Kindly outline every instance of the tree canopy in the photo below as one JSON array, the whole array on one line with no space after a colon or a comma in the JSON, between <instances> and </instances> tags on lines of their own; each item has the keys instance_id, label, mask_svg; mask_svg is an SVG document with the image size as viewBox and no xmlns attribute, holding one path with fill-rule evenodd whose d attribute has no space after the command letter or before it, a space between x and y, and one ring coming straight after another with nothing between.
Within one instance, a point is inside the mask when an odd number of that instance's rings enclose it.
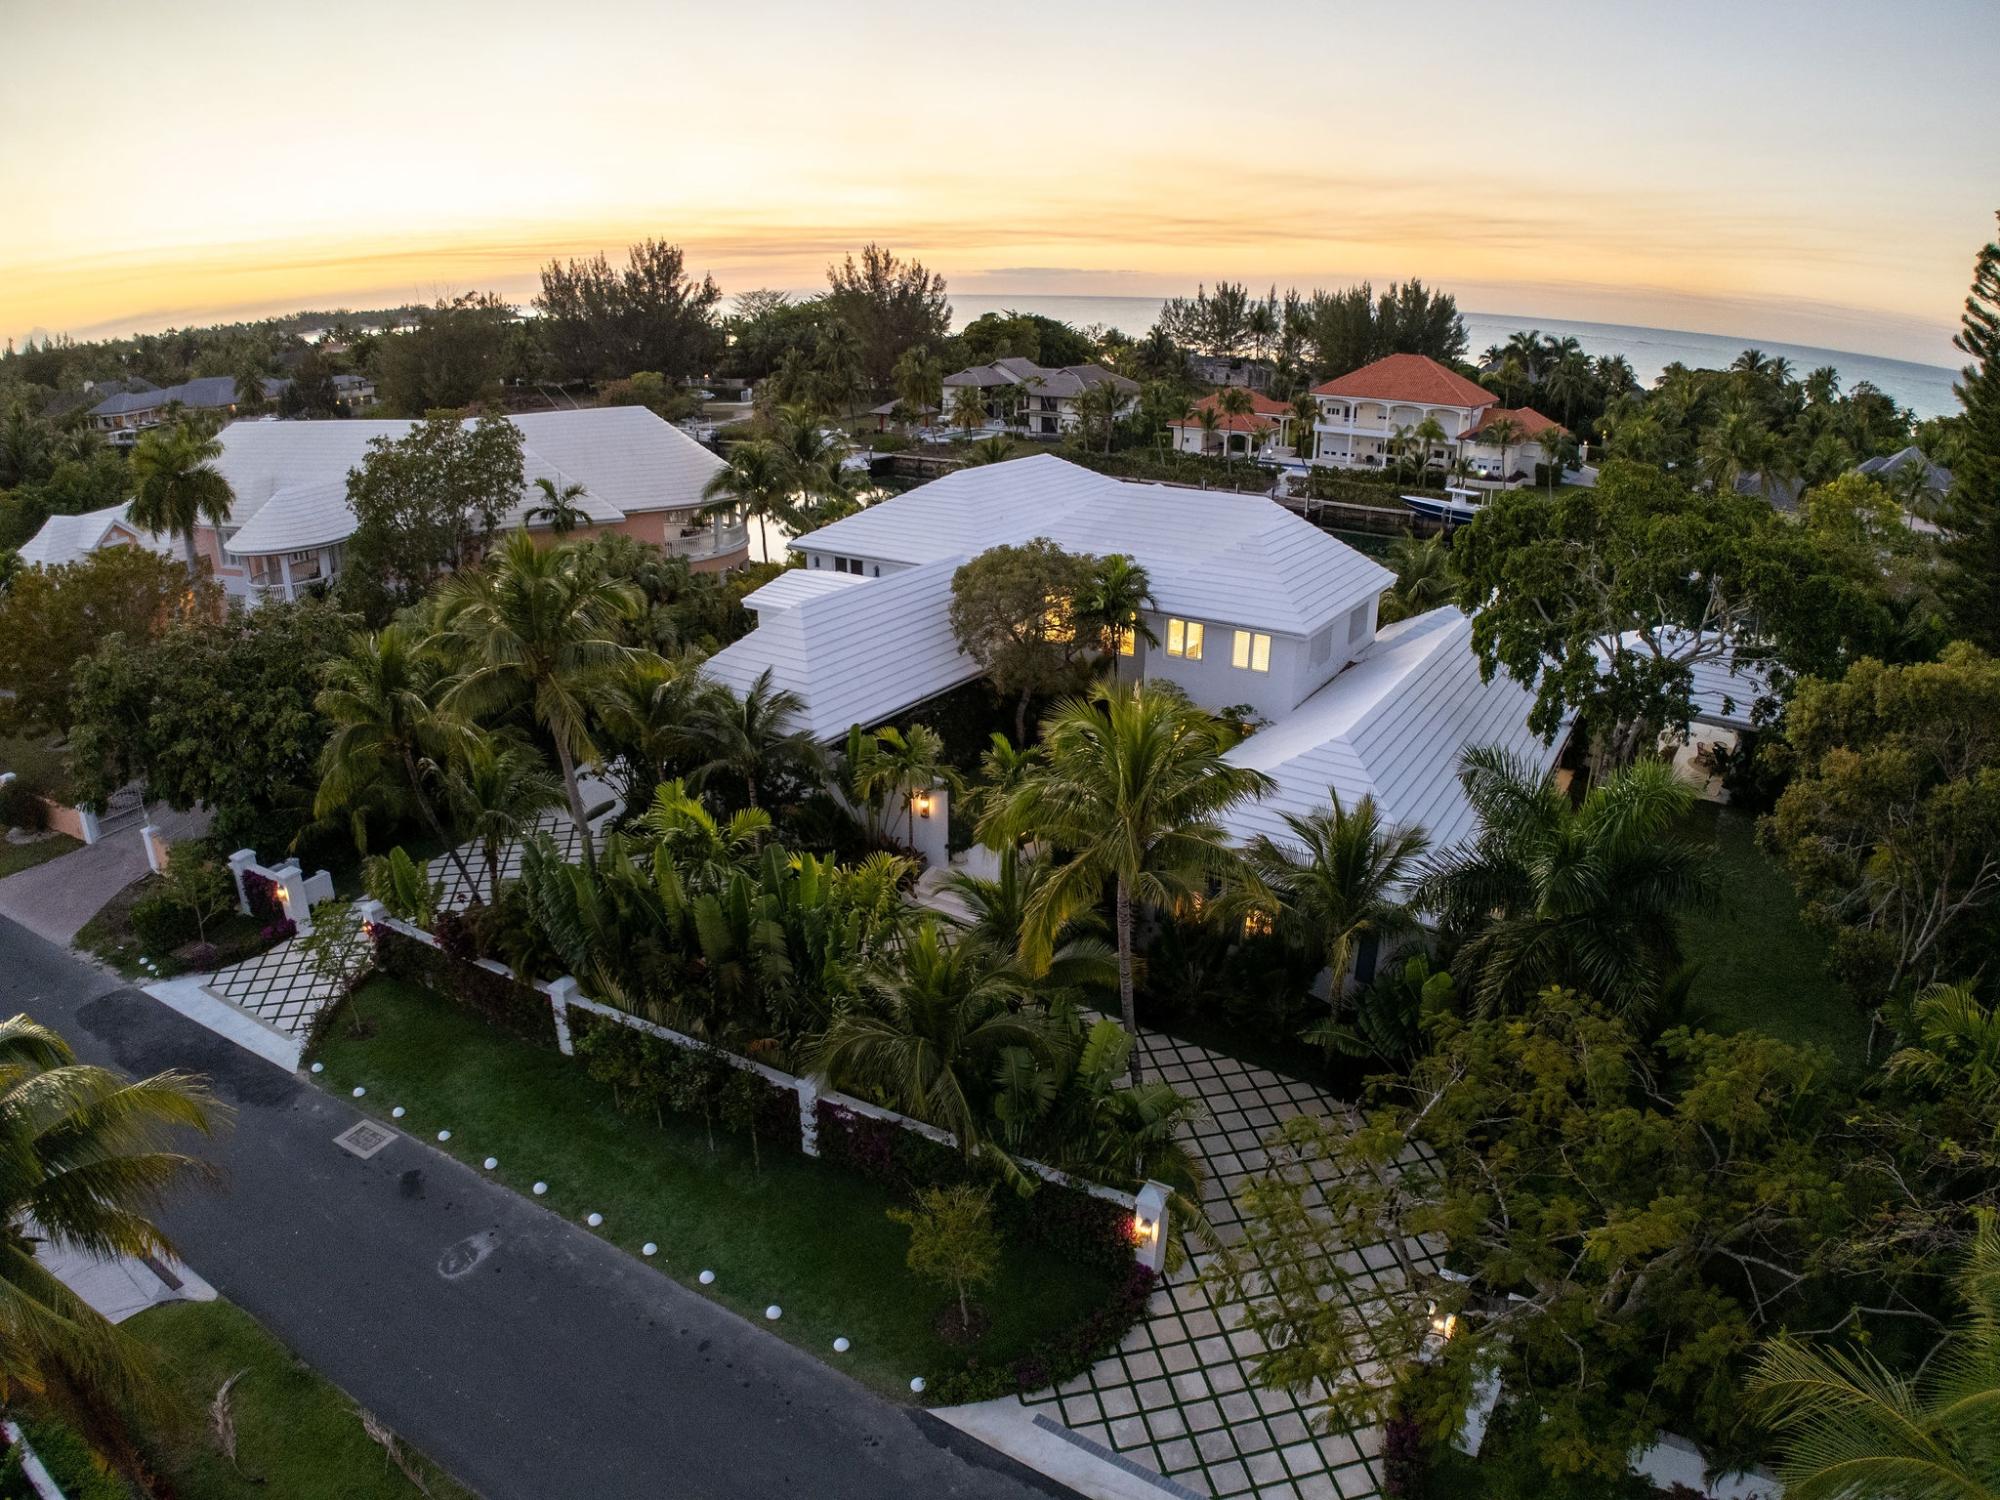
<instances>
[{"instance_id":1,"label":"tree canopy","mask_svg":"<svg viewBox=\"0 0 2000 1500\"><path fill-rule=\"evenodd\" d=\"M611 380L653 370L676 382L708 370L722 350L722 336L715 311L723 295L710 275L696 281L686 272L683 248L650 237L629 247L626 267L615 272L602 252L585 260L551 261L541 270L541 291L534 304L539 314L537 329L555 375L564 380Z\"/></svg>"},{"instance_id":2,"label":"tree canopy","mask_svg":"<svg viewBox=\"0 0 2000 1500\"><path fill-rule=\"evenodd\" d=\"M944 276L928 271L921 262L901 259L886 248L871 243L864 248L858 263L853 255L828 270L830 309L851 329L860 343L862 372L871 387L887 387L898 357L913 344L941 339L949 333L950 313Z\"/></svg>"}]
</instances>

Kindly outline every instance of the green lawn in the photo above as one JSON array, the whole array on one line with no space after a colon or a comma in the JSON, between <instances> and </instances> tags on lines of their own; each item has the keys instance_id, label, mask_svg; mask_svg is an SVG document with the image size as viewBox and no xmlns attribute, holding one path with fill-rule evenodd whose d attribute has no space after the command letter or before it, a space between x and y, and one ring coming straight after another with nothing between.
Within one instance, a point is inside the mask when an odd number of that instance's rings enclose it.
<instances>
[{"instance_id":1,"label":"green lawn","mask_svg":"<svg viewBox=\"0 0 2000 1500\"><path fill-rule=\"evenodd\" d=\"M474 1164L498 1157L497 1177L525 1194L537 1179L550 1183L542 1204L576 1222L601 1211L605 1238L633 1253L647 1240L660 1246L652 1265L692 1286L705 1267L719 1279L701 1292L761 1323L766 1304L782 1305L783 1319L765 1326L887 1393L906 1395L911 1377L937 1378L975 1355L983 1364L1008 1361L1080 1320L1112 1296L1113 1278L1038 1245L1008 1242L995 1280L977 1295L993 1320L983 1339L969 1351L942 1343L932 1327L948 1296L906 1271L907 1233L884 1216L900 1199L881 1185L766 1142L759 1171L746 1141L720 1133L711 1151L701 1121L669 1117L663 1127L614 1110L609 1089L592 1081L578 1062L509 1037L444 999L397 981L378 978L357 995L358 1011L373 1032L359 1040L339 1021L315 1054L326 1066L325 1082L340 1095L366 1085L365 1106L386 1116L396 1104L410 1111L400 1124L428 1143L442 1127L453 1132L446 1149ZM836 1335L853 1341L849 1354L830 1352Z\"/></svg>"},{"instance_id":2,"label":"green lawn","mask_svg":"<svg viewBox=\"0 0 2000 1500\"><path fill-rule=\"evenodd\" d=\"M136 1315L123 1328L161 1356L171 1387L184 1398L188 1414L175 1440L149 1442L149 1453L181 1500L276 1500L411 1500L421 1494L363 1429L352 1400L300 1361L243 1310L221 1300L207 1303L170 1303ZM231 1466L214 1441L208 1410L223 1382L243 1371L230 1392L240 1470ZM472 1500L469 1494L423 1457L403 1449L435 1500Z\"/></svg>"},{"instance_id":3,"label":"green lawn","mask_svg":"<svg viewBox=\"0 0 2000 1500\"><path fill-rule=\"evenodd\" d=\"M0 879L33 867L83 846L79 841L63 834L51 833L43 837L21 844L0 837Z\"/></svg>"},{"instance_id":4,"label":"green lawn","mask_svg":"<svg viewBox=\"0 0 2000 1500\"><path fill-rule=\"evenodd\" d=\"M1704 802L1694 812L1691 833L1712 843L1721 874L1721 908L1685 920L1681 936L1687 958L1702 965L1693 996L1706 1024L1725 1032L1758 1028L1788 1041L1826 1046L1846 1065L1859 1068L1865 1060L1867 1022L1826 968L1826 943L1802 922L1796 896L1785 872L1755 846L1753 817Z\"/></svg>"}]
</instances>

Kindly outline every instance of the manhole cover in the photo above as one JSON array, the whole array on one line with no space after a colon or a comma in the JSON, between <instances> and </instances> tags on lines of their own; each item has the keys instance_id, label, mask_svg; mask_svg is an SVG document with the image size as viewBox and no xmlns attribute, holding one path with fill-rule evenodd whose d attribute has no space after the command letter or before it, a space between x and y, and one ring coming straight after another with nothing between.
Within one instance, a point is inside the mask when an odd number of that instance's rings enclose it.
<instances>
[{"instance_id":1,"label":"manhole cover","mask_svg":"<svg viewBox=\"0 0 2000 1500\"><path fill-rule=\"evenodd\" d=\"M335 1143L358 1158L367 1159L380 1152L395 1138L395 1132L371 1121L362 1121L335 1137Z\"/></svg>"}]
</instances>

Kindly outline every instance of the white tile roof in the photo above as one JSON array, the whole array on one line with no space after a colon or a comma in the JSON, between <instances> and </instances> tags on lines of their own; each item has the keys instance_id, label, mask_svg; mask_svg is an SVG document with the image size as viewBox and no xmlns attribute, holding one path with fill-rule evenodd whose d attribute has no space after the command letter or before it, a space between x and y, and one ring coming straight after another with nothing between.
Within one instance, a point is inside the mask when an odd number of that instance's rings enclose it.
<instances>
[{"instance_id":1,"label":"white tile roof","mask_svg":"<svg viewBox=\"0 0 2000 1500\"><path fill-rule=\"evenodd\" d=\"M773 613L795 607L807 599L819 597L867 581L861 575L824 569L791 568L743 597L743 604L764 618Z\"/></svg>"},{"instance_id":2,"label":"white tile roof","mask_svg":"<svg viewBox=\"0 0 2000 1500\"><path fill-rule=\"evenodd\" d=\"M817 740L841 738L854 723L874 728L900 711L980 675L977 663L960 651L949 622L950 581L964 556L955 554L919 566L797 600L794 606L761 613L758 628L708 659L703 671L741 696L767 667L776 686L798 693L805 702L801 724Z\"/></svg>"},{"instance_id":3,"label":"white tile roof","mask_svg":"<svg viewBox=\"0 0 2000 1500\"><path fill-rule=\"evenodd\" d=\"M1462 753L1470 747L1500 744L1542 771L1552 766L1563 737L1546 746L1526 724L1534 695L1503 673L1484 683L1470 641L1471 619L1455 607L1447 606L1384 628L1363 656L1280 721L1260 731L1229 752L1229 761L1264 771L1278 783L1261 801L1240 803L1225 815L1224 824L1240 842L1263 833L1283 842L1289 836L1281 816L1325 809L1332 787L1348 809L1370 794L1389 822L1426 831L1434 849L1452 845L1474 833L1477 819L1457 777Z\"/></svg>"},{"instance_id":4,"label":"white tile roof","mask_svg":"<svg viewBox=\"0 0 2000 1500\"><path fill-rule=\"evenodd\" d=\"M1776 700L1779 691L1768 665L1752 660L1724 659L1710 656L1690 663L1690 695L1694 711L1692 721L1742 730L1758 727L1753 716L1760 701ZM1712 634L1702 637L1682 628L1669 626L1658 630L1656 645L1665 656L1684 659L1697 651L1712 652L1720 639ZM1650 654L1654 646L1647 644L1644 631L1629 631L1621 639L1634 650ZM1601 648L1596 655L1603 664L1605 655Z\"/></svg>"},{"instance_id":5,"label":"white tile roof","mask_svg":"<svg viewBox=\"0 0 2000 1500\"><path fill-rule=\"evenodd\" d=\"M1307 636L1393 583L1392 572L1265 497L1123 482L1046 454L961 470L793 540L793 548L911 563L977 554L993 546L1047 537L1070 551L1130 554L1147 570L1159 609L1168 614Z\"/></svg>"},{"instance_id":6,"label":"white tile roof","mask_svg":"<svg viewBox=\"0 0 2000 1500\"><path fill-rule=\"evenodd\" d=\"M23 565L53 567L77 561L103 544L114 526L123 526L145 546L164 555L175 555L179 547L173 537L141 532L130 524L128 502L86 514L51 516L18 551Z\"/></svg>"},{"instance_id":7,"label":"white tile roof","mask_svg":"<svg viewBox=\"0 0 2000 1500\"><path fill-rule=\"evenodd\" d=\"M415 424L401 420L331 420L234 423L219 435L224 450L217 464L236 496L230 522L239 528L227 544L238 555L285 552L342 540L353 531L354 521L346 500L346 473L362 463L371 439L404 437ZM543 499L533 480L546 476L559 487L572 482L586 486L579 506L594 522L615 522L630 513L697 508L704 485L723 465L719 458L643 407L614 407L518 415L511 419L523 434L525 486L521 500L504 518L511 526Z\"/></svg>"}]
</instances>

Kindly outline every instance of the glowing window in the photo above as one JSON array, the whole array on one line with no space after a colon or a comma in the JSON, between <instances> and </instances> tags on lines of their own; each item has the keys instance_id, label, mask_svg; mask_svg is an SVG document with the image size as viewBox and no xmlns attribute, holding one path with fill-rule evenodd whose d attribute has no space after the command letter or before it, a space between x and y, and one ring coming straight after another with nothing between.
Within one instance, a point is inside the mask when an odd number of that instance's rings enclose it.
<instances>
[{"instance_id":1,"label":"glowing window","mask_svg":"<svg viewBox=\"0 0 2000 1500\"><path fill-rule=\"evenodd\" d=\"M1203 652L1204 628L1203 623L1168 618L1167 653L1170 657L1179 657L1189 660L1201 661Z\"/></svg>"},{"instance_id":2,"label":"glowing window","mask_svg":"<svg viewBox=\"0 0 2000 1500\"><path fill-rule=\"evenodd\" d=\"M1269 634L1235 630L1232 648L1232 665L1237 668L1263 673L1269 672L1271 640Z\"/></svg>"}]
</instances>

